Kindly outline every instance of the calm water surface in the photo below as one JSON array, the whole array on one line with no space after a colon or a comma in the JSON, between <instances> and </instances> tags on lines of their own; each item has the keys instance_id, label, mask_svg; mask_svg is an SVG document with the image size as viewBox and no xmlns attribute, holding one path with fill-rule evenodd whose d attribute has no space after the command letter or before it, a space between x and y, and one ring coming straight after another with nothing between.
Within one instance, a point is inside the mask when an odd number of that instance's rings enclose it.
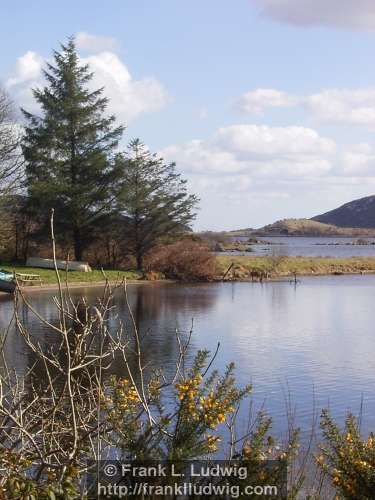
<instances>
[{"instance_id":1,"label":"calm water surface","mask_svg":"<svg viewBox=\"0 0 375 500\"><path fill-rule=\"evenodd\" d=\"M305 277L297 287L286 282L272 283L227 283L195 285L136 285L129 287L130 301L141 332L145 335L144 346L145 357L151 364L172 373L178 351L175 339L176 327L186 339L194 318L194 332L191 344L191 358L198 348L208 348L214 351L219 340L221 345L215 366L222 369L232 360L236 363L239 383L252 382L254 387L254 404L258 408L264 405L273 418L278 432L286 428L285 396L289 389L297 414L297 422L305 429L309 428L314 409L329 406L340 421L348 409L359 414L363 396L363 430L375 429L375 309L374 304L375 276ZM32 359L19 336L11 329L8 356L13 366L21 369L30 364ZM47 319L56 320L57 314L51 299L51 292L30 293L30 300ZM12 316L12 301L5 295L0 300L0 329L4 329ZM23 311L25 321L42 341L49 342L47 333L30 313ZM92 304L100 291L94 288L71 290L74 296L85 295ZM116 298L121 316L126 316L124 299L120 293Z\"/></svg>"},{"instance_id":2,"label":"calm water surface","mask_svg":"<svg viewBox=\"0 0 375 500\"><path fill-rule=\"evenodd\" d=\"M275 254L280 255L313 257L317 256L338 257L375 256L375 242L375 238L369 238L365 237L360 239L365 240L374 244L366 245L353 245L359 238L329 237L261 237L260 240L272 243L271 245L265 244L256 244L251 246L254 251L249 255L270 255ZM247 238L233 238L236 239L242 239L247 240Z\"/></svg>"}]
</instances>

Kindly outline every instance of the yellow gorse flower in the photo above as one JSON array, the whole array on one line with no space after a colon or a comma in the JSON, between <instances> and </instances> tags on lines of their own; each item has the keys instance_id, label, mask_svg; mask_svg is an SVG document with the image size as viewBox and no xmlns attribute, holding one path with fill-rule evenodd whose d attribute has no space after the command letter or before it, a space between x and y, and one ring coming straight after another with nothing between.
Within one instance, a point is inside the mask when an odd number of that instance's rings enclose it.
<instances>
[{"instance_id":1,"label":"yellow gorse flower","mask_svg":"<svg viewBox=\"0 0 375 500\"><path fill-rule=\"evenodd\" d=\"M196 402L195 401L198 396L199 392L199 387L202 381L202 377L199 373L197 375L181 383L176 384L177 393L179 400L184 402L185 408L190 414L190 417L196 420L199 420L199 415L196 410L197 410Z\"/></svg>"},{"instance_id":2,"label":"yellow gorse flower","mask_svg":"<svg viewBox=\"0 0 375 500\"><path fill-rule=\"evenodd\" d=\"M203 414L203 417L206 423L210 428L214 428L221 423L224 423L226 419L226 414L234 411L234 409L231 405L227 399L221 400L216 398L212 390L206 398L201 398L201 410Z\"/></svg>"},{"instance_id":3,"label":"yellow gorse flower","mask_svg":"<svg viewBox=\"0 0 375 500\"><path fill-rule=\"evenodd\" d=\"M229 400L224 396L220 397L218 394L211 390L207 396L200 396L201 392L200 385L203 379L201 375L198 374L180 383L176 384L177 394L178 399L183 402L184 408L188 413L190 418L194 420L203 420L208 427L214 429L220 424L226 422L226 415L234 411L234 409Z\"/></svg>"},{"instance_id":4,"label":"yellow gorse flower","mask_svg":"<svg viewBox=\"0 0 375 500\"><path fill-rule=\"evenodd\" d=\"M219 436L207 435L207 443L208 451L211 452L216 452L218 448L217 447L217 443L221 440Z\"/></svg>"},{"instance_id":5,"label":"yellow gorse flower","mask_svg":"<svg viewBox=\"0 0 375 500\"><path fill-rule=\"evenodd\" d=\"M113 407L110 414L112 417L119 416L125 413L130 413L135 410L136 406L140 403L139 395L137 390L130 380L126 379L120 379L115 382L114 392L112 396L105 398L106 405Z\"/></svg>"}]
</instances>

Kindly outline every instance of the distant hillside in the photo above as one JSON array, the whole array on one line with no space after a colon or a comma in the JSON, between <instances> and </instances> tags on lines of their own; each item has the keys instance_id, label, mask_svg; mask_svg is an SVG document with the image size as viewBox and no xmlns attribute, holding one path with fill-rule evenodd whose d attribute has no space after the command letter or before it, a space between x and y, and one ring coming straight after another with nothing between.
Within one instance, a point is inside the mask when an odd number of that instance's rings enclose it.
<instances>
[{"instance_id":1,"label":"distant hillside","mask_svg":"<svg viewBox=\"0 0 375 500\"><path fill-rule=\"evenodd\" d=\"M347 203L338 208L312 218L312 220L345 228L375 228L375 195L370 196L355 200Z\"/></svg>"},{"instance_id":2,"label":"distant hillside","mask_svg":"<svg viewBox=\"0 0 375 500\"><path fill-rule=\"evenodd\" d=\"M285 219L263 227L257 230L252 233L261 236L270 236L274 235L287 236L345 236L350 237L371 236L375 236L375 229L367 229L348 227L349 228L339 227L334 225L321 223L315 220L305 219Z\"/></svg>"},{"instance_id":3,"label":"distant hillside","mask_svg":"<svg viewBox=\"0 0 375 500\"><path fill-rule=\"evenodd\" d=\"M310 219L287 219L281 220L258 229L253 229L249 228L227 232L226 234L232 236L274 236L278 235L285 236L320 236L375 237L375 195L373 195L349 202L336 209L314 217Z\"/></svg>"}]
</instances>

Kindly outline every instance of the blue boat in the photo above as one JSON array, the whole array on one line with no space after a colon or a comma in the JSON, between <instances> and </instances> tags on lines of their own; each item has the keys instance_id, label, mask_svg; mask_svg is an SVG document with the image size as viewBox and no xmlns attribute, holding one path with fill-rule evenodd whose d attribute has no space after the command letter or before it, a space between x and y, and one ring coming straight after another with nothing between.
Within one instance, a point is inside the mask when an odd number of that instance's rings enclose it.
<instances>
[{"instance_id":1,"label":"blue boat","mask_svg":"<svg viewBox=\"0 0 375 500\"><path fill-rule=\"evenodd\" d=\"M0 271L0 292L10 293L14 293L16 286L13 273L10 273L6 271Z\"/></svg>"}]
</instances>

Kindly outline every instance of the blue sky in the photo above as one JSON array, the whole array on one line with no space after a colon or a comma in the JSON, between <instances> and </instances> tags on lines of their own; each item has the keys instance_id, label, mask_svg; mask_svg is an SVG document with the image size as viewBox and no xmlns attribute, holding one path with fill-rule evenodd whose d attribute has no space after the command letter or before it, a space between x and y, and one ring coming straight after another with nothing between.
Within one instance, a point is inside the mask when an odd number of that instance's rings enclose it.
<instances>
[{"instance_id":1,"label":"blue sky","mask_svg":"<svg viewBox=\"0 0 375 500\"><path fill-rule=\"evenodd\" d=\"M44 84L39 72L55 47L68 36L75 33L81 58L91 65L97 76L93 84L104 85L111 100L111 109L127 127L123 144L137 136L170 161L175 160L179 169L188 180L191 190L197 192L202 200L195 228L216 230L259 226L284 217L312 216L355 198L371 194L375 192L375 66L372 61L375 41L375 6L372 0L214 0L147 0L68 1L57 3L40 0L36 3L17 0L2 6L3 20L0 36L3 50L0 66L0 81L17 104L34 110L29 88Z\"/></svg>"}]
</instances>

